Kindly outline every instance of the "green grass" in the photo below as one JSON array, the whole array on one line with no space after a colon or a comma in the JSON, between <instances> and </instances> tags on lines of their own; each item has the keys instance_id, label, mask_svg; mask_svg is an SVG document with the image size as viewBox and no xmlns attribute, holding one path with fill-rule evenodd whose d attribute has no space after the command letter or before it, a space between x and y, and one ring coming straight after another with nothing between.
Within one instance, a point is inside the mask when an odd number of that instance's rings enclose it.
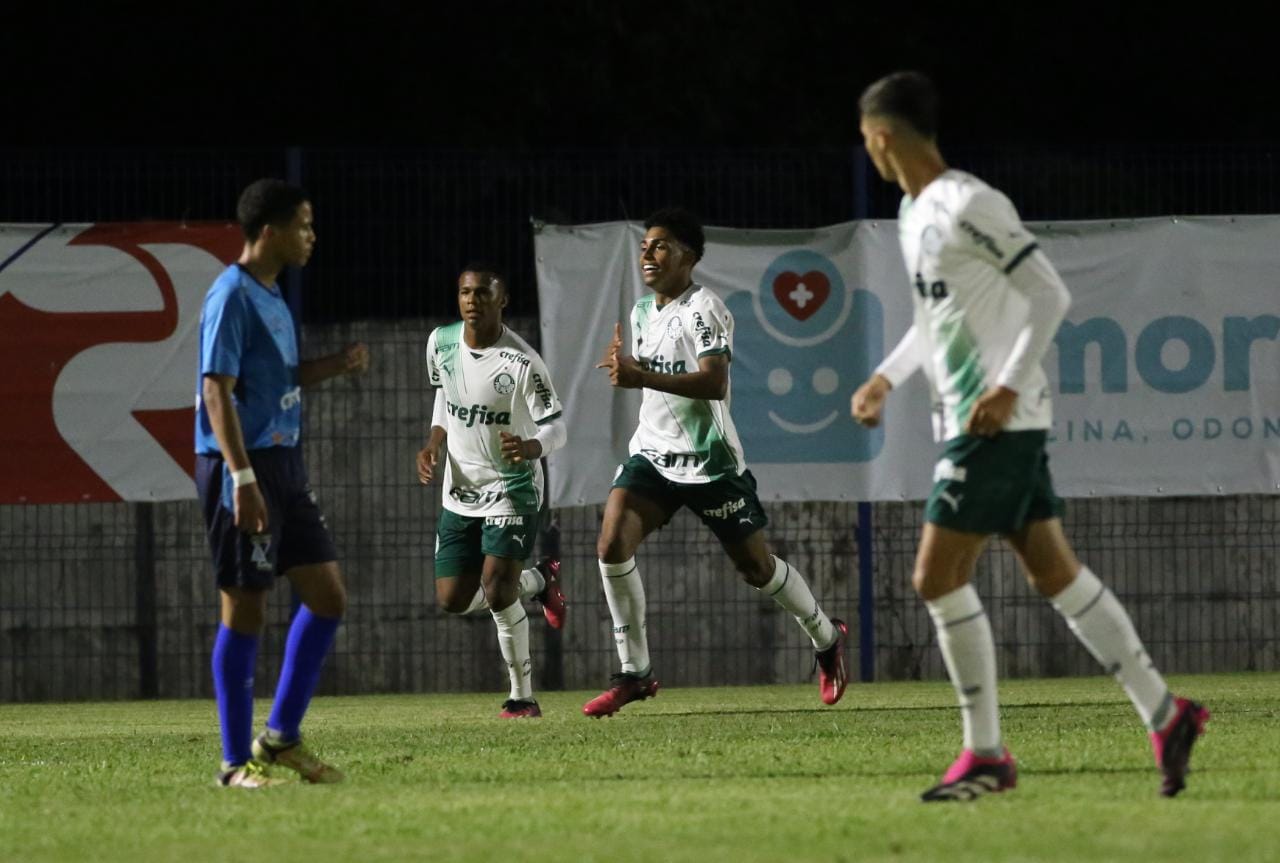
<instances>
[{"instance_id":1,"label":"green grass","mask_svg":"<svg viewBox=\"0 0 1280 863\"><path fill-rule=\"evenodd\" d=\"M418 860L696 861L1047 860L1259 861L1280 860L1280 674L1176 677L1174 689L1200 697L1215 715L1197 750L1189 789L1176 800L1161 800L1146 737L1119 688L1106 678L1003 682L1005 737L1021 762L1019 789L970 804L921 805L916 795L935 781L959 748L959 721L949 686L935 683L852 686L838 707L822 708L814 686L667 690L609 720L587 720L578 711L588 693L542 693L545 719L514 722L495 719L502 694L325 698L315 701L306 727L314 747L348 770L349 783L326 788L293 784L254 792L212 787L219 750L212 702L0 705L0 861L175 860L355 861Z\"/></svg>"}]
</instances>

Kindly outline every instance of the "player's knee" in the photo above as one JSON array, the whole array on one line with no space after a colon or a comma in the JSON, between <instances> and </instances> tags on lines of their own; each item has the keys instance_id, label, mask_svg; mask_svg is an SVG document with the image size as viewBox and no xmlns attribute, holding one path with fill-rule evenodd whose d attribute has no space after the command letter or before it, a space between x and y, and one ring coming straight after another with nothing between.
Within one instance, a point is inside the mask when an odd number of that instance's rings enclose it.
<instances>
[{"instance_id":1,"label":"player's knee","mask_svg":"<svg viewBox=\"0 0 1280 863\"><path fill-rule=\"evenodd\" d=\"M734 560L735 569L748 585L759 588L767 584L773 576L773 566L771 558L767 557L763 560L752 558Z\"/></svg>"},{"instance_id":2,"label":"player's knee","mask_svg":"<svg viewBox=\"0 0 1280 863\"><path fill-rule=\"evenodd\" d=\"M347 597L344 585L339 581L330 585L324 590L313 596L307 604L313 613L323 617L334 618L340 618L345 615L347 603Z\"/></svg>"},{"instance_id":3,"label":"player's knee","mask_svg":"<svg viewBox=\"0 0 1280 863\"><path fill-rule=\"evenodd\" d=\"M474 594L464 596L462 592L453 590L437 581L436 597L438 606L447 613L454 614L462 614L468 611L474 598Z\"/></svg>"},{"instance_id":4,"label":"player's knee","mask_svg":"<svg viewBox=\"0 0 1280 863\"><path fill-rule=\"evenodd\" d=\"M601 532L597 542L597 555L599 560L605 563L622 563L629 559L633 556L634 550L627 548L627 545L620 536L611 532L607 533Z\"/></svg>"},{"instance_id":5,"label":"player's knee","mask_svg":"<svg viewBox=\"0 0 1280 863\"><path fill-rule=\"evenodd\" d=\"M921 567L917 567L913 572L912 583L916 592L921 599L929 601L950 593L960 585L949 571L943 570L932 570Z\"/></svg>"}]
</instances>

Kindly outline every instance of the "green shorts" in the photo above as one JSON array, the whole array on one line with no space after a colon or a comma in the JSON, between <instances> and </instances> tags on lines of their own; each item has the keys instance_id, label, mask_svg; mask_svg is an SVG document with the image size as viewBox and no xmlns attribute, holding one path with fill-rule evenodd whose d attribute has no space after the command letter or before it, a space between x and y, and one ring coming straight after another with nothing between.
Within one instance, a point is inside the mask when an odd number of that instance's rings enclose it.
<instances>
[{"instance_id":1,"label":"green shorts","mask_svg":"<svg viewBox=\"0 0 1280 863\"><path fill-rule=\"evenodd\" d=\"M991 439L963 434L946 442L943 453L935 468L933 488L925 507L925 520L953 530L983 534L1008 534L1018 532L1029 522L1063 516L1064 505L1053 489L1045 446L1047 432L1040 430L1004 432Z\"/></svg>"},{"instance_id":2,"label":"green shorts","mask_svg":"<svg viewBox=\"0 0 1280 863\"><path fill-rule=\"evenodd\" d=\"M481 573L486 555L523 561L531 556L541 523L541 513L468 517L443 509L438 521L435 554L435 579L453 577L467 573Z\"/></svg>"},{"instance_id":3,"label":"green shorts","mask_svg":"<svg viewBox=\"0 0 1280 863\"><path fill-rule=\"evenodd\" d=\"M643 455L633 455L619 467L612 485L638 494L655 502L666 511L666 522L683 506L690 507L722 543L736 544L765 527L768 521L756 492L757 484L749 469L739 475L727 476L702 484L677 483L665 478Z\"/></svg>"}]
</instances>

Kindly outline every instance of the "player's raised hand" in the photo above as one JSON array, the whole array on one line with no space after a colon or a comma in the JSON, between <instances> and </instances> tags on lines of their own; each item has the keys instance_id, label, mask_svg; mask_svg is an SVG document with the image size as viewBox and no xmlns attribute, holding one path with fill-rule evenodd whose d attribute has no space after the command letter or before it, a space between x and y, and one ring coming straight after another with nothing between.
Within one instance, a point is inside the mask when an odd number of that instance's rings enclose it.
<instances>
[{"instance_id":1,"label":"player's raised hand","mask_svg":"<svg viewBox=\"0 0 1280 863\"><path fill-rule=\"evenodd\" d=\"M975 402L965 429L968 434L989 438L998 435L1009 422L1016 406L1017 392L1006 387L998 386L986 390Z\"/></svg>"},{"instance_id":2,"label":"player's raised hand","mask_svg":"<svg viewBox=\"0 0 1280 863\"><path fill-rule=\"evenodd\" d=\"M622 340L621 327L619 323L615 323L613 338L607 347L601 360L594 368L601 368L612 369L616 366L622 347Z\"/></svg>"},{"instance_id":3,"label":"player's raised hand","mask_svg":"<svg viewBox=\"0 0 1280 863\"><path fill-rule=\"evenodd\" d=\"M351 375L363 374L368 370L370 363L370 354L368 346L364 343L360 342L347 345L341 355L344 374Z\"/></svg>"},{"instance_id":4,"label":"player's raised hand","mask_svg":"<svg viewBox=\"0 0 1280 863\"><path fill-rule=\"evenodd\" d=\"M854 420L869 428L875 428L880 423L884 401L892 387L889 381L880 374L874 375L856 390L851 399L851 414Z\"/></svg>"},{"instance_id":5,"label":"player's raised hand","mask_svg":"<svg viewBox=\"0 0 1280 863\"><path fill-rule=\"evenodd\" d=\"M417 469L420 482L425 485L431 483L434 478L440 455L440 448L428 446L417 452Z\"/></svg>"}]
</instances>

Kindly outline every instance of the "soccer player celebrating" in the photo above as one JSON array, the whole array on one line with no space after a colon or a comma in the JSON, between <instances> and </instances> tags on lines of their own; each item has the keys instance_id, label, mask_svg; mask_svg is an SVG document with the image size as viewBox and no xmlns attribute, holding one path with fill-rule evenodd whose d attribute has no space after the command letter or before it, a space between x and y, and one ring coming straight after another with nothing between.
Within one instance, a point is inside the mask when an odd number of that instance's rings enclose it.
<instances>
[{"instance_id":1,"label":"soccer player celebrating","mask_svg":"<svg viewBox=\"0 0 1280 863\"><path fill-rule=\"evenodd\" d=\"M342 772L318 759L303 746L300 726L347 603L334 545L311 490L299 447L302 388L339 375L365 373L369 362L368 347L357 343L330 357L300 363L292 315L275 281L284 266L304 266L315 244L311 204L302 190L277 180L260 180L244 189L236 211L246 239L242 256L216 279L205 298L201 316L199 380L196 421L197 483L221 599L221 621L213 650L212 668L223 743L222 786L255 788L270 783L264 765L279 764L298 772L307 783L341 782ZM253 740L253 675L268 590L282 572L303 602L290 626L273 709L263 733Z\"/></svg>"},{"instance_id":2,"label":"soccer player celebrating","mask_svg":"<svg viewBox=\"0 0 1280 863\"><path fill-rule=\"evenodd\" d=\"M610 689L585 704L583 712L592 717L610 716L628 703L655 695L659 686L651 671L645 624L645 594L634 555L642 540L666 523L682 505L694 510L715 535L745 581L791 613L812 641L817 657L822 702L837 703L848 684L844 650L847 627L825 615L798 569L770 554L763 531L767 521L730 414L730 371L734 322L723 302L712 291L693 282L692 271L704 252L703 228L692 215L681 209L664 209L648 217L640 255L641 279L654 292L637 301L630 316L632 355L624 354L620 325L598 368L607 368L613 387L644 389L638 425L629 445L630 458L618 469L606 506L597 545L601 576L612 619L621 672L612 676Z\"/></svg>"},{"instance_id":3,"label":"soccer player celebrating","mask_svg":"<svg viewBox=\"0 0 1280 863\"><path fill-rule=\"evenodd\" d=\"M545 558L533 568L524 568L538 534L544 477L539 460L565 444L567 436L559 401L542 358L528 343L504 326L501 313L508 302L507 282L493 265L474 263L463 269L458 281L458 304L462 321L432 331L425 351L429 380L436 389L432 424L426 445L416 456L420 482L431 483L444 456L443 511L438 522L435 558L436 599L447 612L463 614L488 607L496 626L500 650L508 669L511 691L500 712L502 718L528 718L542 716L532 691L529 627L521 599L537 598L551 627L562 628L567 607L558 580L559 560Z\"/></svg>"},{"instance_id":4,"label":"soccer player celebrating","mask_svg":"<svg viewBox=\"0 0 1280 863\"><path fill-rule=\"evenodd\" d=\"M918 369L924 369L936 402L936 436L946 444L936 467L912 581L934 620L943 657L962 708L964 749L937 785L924 793L924 801L965 800L1016 786L1016 763L1003 744L998 720L994 644L988 618L970 580L975 563L991 534L1002 534L1013 546L1033 587L1049 600L1083 644L1122 685L1149 730L1166 797L1184 789L1190 751L1210 714L1197 703L1172 695L1147 654L1124 608L1093 572L1077 560L1061 528L1062 501L1053 492L1045 447L1052 409L1041 361L1070 302L1068 291L1007 198L972 175L947 168L936 143L938 99L931 81L916 72L901 72L876 81L860 96L861 134L878 173L904 190L897 227L904 260L913 284L914 322L899 344L852 397L852 416L864 425L877 426L887 394Z\"/></svg>"}]
</instances>

